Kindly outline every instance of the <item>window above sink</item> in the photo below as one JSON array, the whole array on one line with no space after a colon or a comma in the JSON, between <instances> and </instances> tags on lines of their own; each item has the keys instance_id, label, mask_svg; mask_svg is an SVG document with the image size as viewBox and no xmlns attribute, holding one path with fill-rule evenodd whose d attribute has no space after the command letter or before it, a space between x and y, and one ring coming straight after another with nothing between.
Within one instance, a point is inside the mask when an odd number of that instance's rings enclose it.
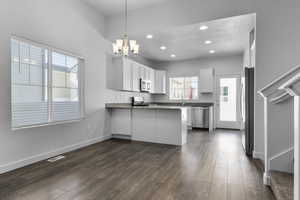
<instances>
[{"instance_id":1,"label":"window above sink","mask_svg":"<svg viewBox=\"0 0 300 200\"><path fill-rule=\"evenodd\" d=\"M198 77L196 76L192 76L190 77L175 77L169 78L169 99L172 100L193 100L198 99Z\"/></svg>"}]
</instances>

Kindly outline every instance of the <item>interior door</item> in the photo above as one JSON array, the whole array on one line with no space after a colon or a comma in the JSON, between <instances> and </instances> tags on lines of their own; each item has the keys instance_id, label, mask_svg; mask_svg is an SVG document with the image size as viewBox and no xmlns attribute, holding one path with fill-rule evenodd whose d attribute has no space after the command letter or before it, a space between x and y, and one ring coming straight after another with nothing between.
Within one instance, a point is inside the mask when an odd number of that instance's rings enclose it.
<instances>
[{"instance_id":1,"label":"interior door","mask_svg":"<svg viewBox=\"0 0 300 200\"><path fill-rule=\"evenodd\" d=\"M240 129L242 121L241 106L241 75L231 74L233 75L221 75L217 76L216 91L217 91L216 100L216 116L217 122L216 124L217 128Z\"/></svg>"}]
</instances>

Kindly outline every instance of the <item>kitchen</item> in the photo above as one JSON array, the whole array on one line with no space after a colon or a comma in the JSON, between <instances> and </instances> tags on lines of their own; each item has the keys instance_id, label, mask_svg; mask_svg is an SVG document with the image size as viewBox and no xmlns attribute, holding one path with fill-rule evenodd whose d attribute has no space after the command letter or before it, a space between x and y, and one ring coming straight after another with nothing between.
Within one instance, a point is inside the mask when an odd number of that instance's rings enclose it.
<instances>
[{"instance_id":1,"label":"kitchen","mask_svg":"<svg viewBox=\"0 0 300 200\"><path fill-rule=\"evenodd\" d=\"M110 109L111 125L111 129L113 137L124 138L141 141L178 145L184 145L187 140L187 132L188 128L197 127L208 128L211 132L213 129L213 103L175 103L145 102L143 97L131 97L131 104L126 103L106 104L106 108ZM112 74L117 78L113 78L114 87L123 90L137 92L139 91L148 93L152 95L157 94L166 94L166 71L153 69L140 64L125 57L120 58L112 58L113 65L109 66ZM208 88L202 88L207 92L212 89L213 83L213 74L212 70L204 70L209 72L204 76L210 77L207 83ZM155 136L157 132L161 133Z\"/></svg>"},{"instance_id":2,"label":"kitchen","mask_svg":"<svg viewBox=\"0 0 300 200\"><path fill-rule=\"evenodd\" d=\"M242 103L240 90L242 90L241 79L246 58L244 51L248 44L249 32L253 29L255 16L251 15L240 16L181 27L170 28L170 30L160 31L150 34L143 33L135 34L131 37L137 38L143 48L140 57L123 57L107 55L107 88L116 91L125 96L118 101L107 101L106 106L110 120L110 130L113 137L137 141L179 145L186 144L188 133L194 129L207 130L210 134L217 128L225 128L241 130L244 126L240 107ZM225 79L235 77L236 85L230 91L234 90L234 94L225 97L221 95L220 78ZM219 108L222 99L231 98L232 105L226 109L232 110L233 115ZM233 117L235 119L226 121L226 117ZM220 116L225 117L225 122L221 122ZM187 47L187 44L199 45ZM226 46L231 43L231 49ZM227 41L221 43L222 39Z\"/></svg>"}]
</instances>

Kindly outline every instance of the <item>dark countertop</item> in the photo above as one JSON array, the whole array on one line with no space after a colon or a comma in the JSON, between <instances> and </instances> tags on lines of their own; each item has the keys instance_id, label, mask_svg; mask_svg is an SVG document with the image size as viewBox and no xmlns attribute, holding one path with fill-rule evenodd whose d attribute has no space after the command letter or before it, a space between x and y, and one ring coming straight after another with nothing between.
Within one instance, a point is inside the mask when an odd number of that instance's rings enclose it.
<instances>
[{"instance_id":1,"label":"dark countertop","mask_svg":"<svg viewBox=\"0 0 300 200\"><path fill-rule=\"evenodd\" d=\"M127 103L109 103L105 104L105 107L111 109L115 109L113 108L120 109L151 109L172 110L183 110L187 108L186 106L180 106L168 105L164 105L150 104L146 106L132 106L131 104Z\"/></svg>"},{"instance_id":2,"label":"dark countertop","mask_svg":"<svg viewBox=\"0 0 300 200\"><path fill-rule=\"evenodd\" d=\"M180 106L195 107L209 107L214 105L214 103L212 102L183 102L185 103L177 102L154 102L153 104L161 105L165 105Z\"/></svg>"},{"instance_id":3,"label":"dark countertop","mask_svg":"<svg viewBox=\"0 0 300 200\"><path fill-rule=\"evenodd\" d=\"M151 103L147 106L133 106L129 103L106 103L105 106L107 108L125 108L146 109L181 109L185 107L209 107L214 105L213 103L207 102L189 102L182 104L184 103L174 102L155 102Z\"/></svg>"}]
</instances>

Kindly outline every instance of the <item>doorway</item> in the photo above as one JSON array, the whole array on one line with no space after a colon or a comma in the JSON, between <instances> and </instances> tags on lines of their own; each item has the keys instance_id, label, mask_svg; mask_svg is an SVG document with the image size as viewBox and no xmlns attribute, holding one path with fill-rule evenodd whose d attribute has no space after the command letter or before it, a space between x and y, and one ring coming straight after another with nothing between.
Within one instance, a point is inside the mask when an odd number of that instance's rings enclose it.
<instances>
[{"instance_id":1,"label":"doorway","mask_svg":"<svg viewBox=\"0 0 300 200\"><path fill-rule=\"evenodd\" d=\"M241 74L228 74L226 75L218 75L216 78L216 128L237 129L241 129L242 122L241 103Z\"/></svg>"}]
</instances>

